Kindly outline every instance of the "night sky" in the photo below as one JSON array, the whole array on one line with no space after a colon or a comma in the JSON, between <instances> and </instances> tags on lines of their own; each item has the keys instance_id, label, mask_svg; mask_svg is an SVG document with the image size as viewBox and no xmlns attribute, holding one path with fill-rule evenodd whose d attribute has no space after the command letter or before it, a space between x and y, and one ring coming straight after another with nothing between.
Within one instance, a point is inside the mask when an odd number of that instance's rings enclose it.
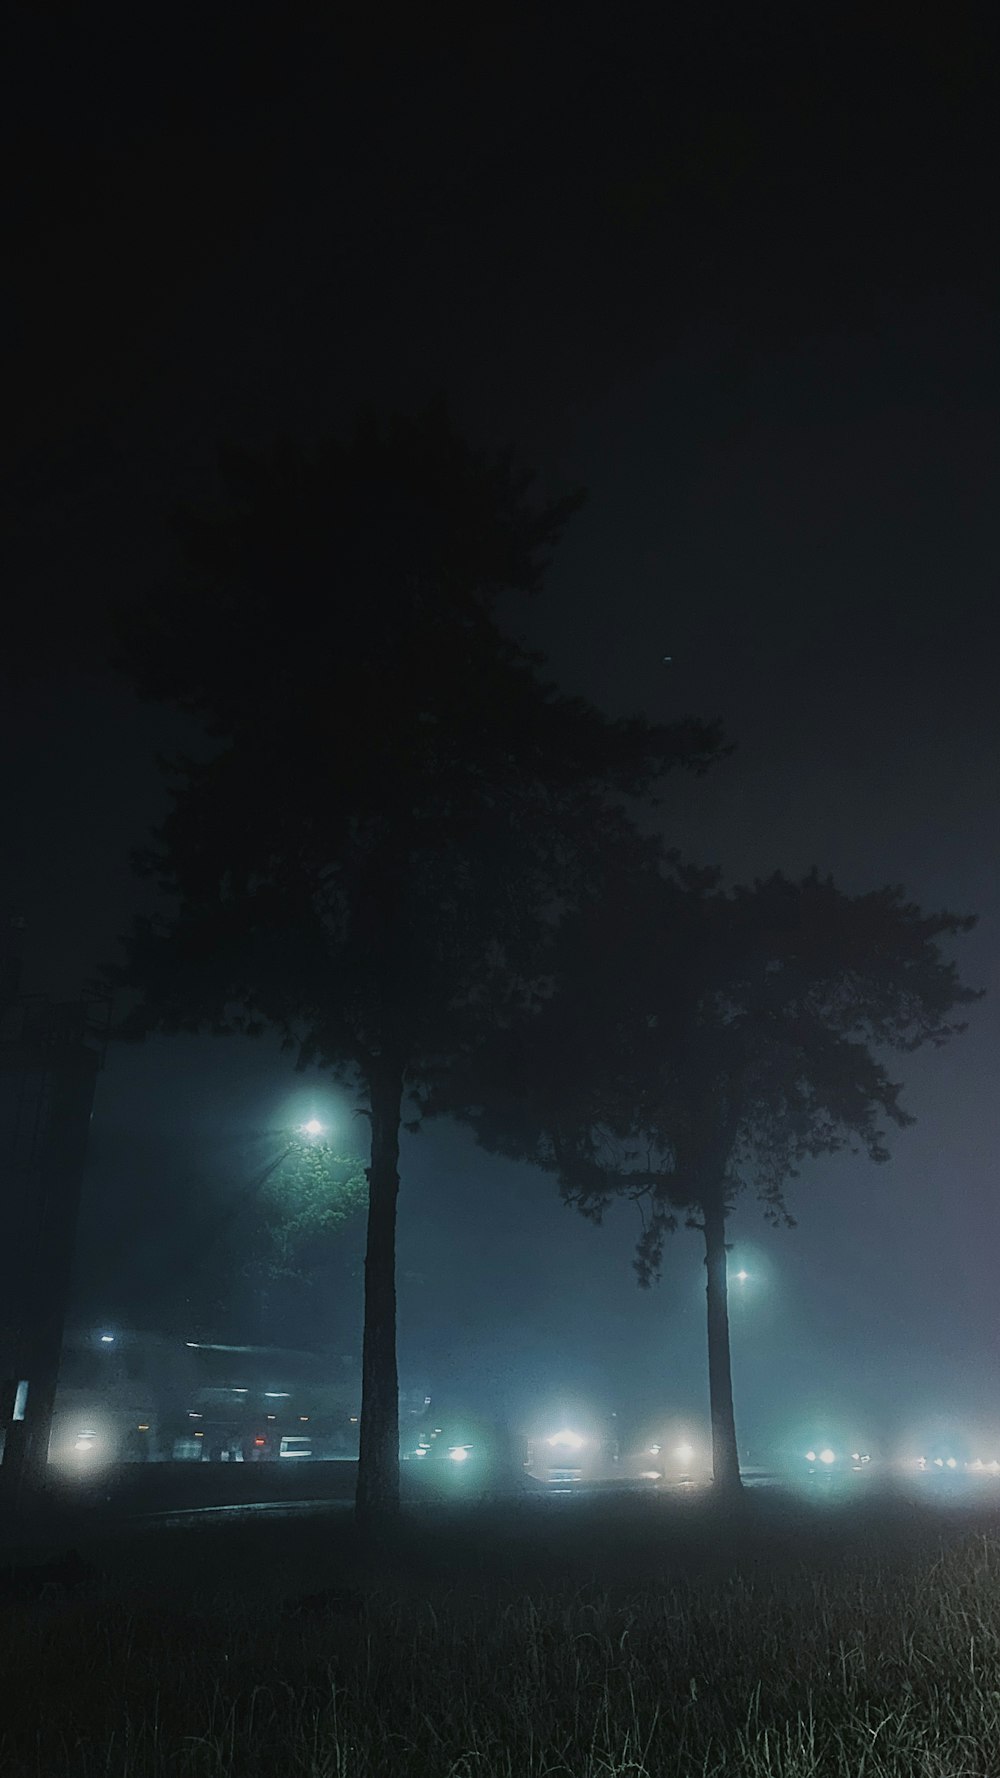
<instances>
[{"instance_id":1,"label":"night sky","mask_svg":"<svg viewBox=\"0 0 1000 1778\"><path fill-rule=\"evenodd\" d=\"M681 29L543 7L487 25L470 14L366 41L362 26L285 27L251 7L186 32L165 13L158 46L91 16L74 22L15 7L5 160L15 176L5 409L4 826L0 907L26 918L24 987L71 998L110 956L140 897L127 857L165 805L152 755L176 743L182 725L138 701L107 670L105 612L164 573L171 505L207 484L218 443L344 428L361 400L404 409L443 391L463 429L484 444L511 440L548 489L589 488L538 604L516 618L561 682L615 714L719 716L736 750L704 778L672 781L658 817L673 844L732 879L817 866L852 891L900 881L924 905L980 915L959 953L965 980L991 990L951 1047L899 1063L917 1125L896 1138L891 1165L825 1160L790 1188L796 1231L771 1232L747 1201L732 1220L733 1259L751 1274L733 1315L740 1442L779 1437L797 1419L867 1431L948 1409L1000 1431L998 1153L1000 785L996 631L998 379L994 43L971 11L852 26L830 11L703 6ZM624 1206L598 1231L561 1206L552 1181L482 1155L466 1135L436 1125L405 1141L400 1204L400 1357L403 1376L439 1392L487 1388L513 1410L564 1395L706 1416L703 1268L695 1235L675 1236L658 1290L640 1293L629 1265L637 1225ZM345 1148L365 1137L343 1089L294 1075L273 1046L179 1039L112 1051L99 1086L81 1235L76 1312L103 1320L162 1319L174 1284L162 1256L191 1240L199 1213L224 1201L305 1105L333 1118ZM346 1341L357 1306L344 1299L313 1337Z\"/></svg>"}]
</instances>

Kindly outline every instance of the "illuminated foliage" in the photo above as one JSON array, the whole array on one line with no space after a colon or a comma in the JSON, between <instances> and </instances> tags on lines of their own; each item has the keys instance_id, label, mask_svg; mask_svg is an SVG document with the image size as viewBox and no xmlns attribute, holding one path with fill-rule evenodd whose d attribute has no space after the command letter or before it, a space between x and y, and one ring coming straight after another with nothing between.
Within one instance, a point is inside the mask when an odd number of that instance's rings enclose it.
<instances>
[{"instance_id":1,"label":"illuminated foliage","mask_svg":"<svg viewBox=\"0 0 1000 1778\"><path fill-rule=\"evenodd\" d=\"M338 1155L328 1143L313 1142L296 1145L263 1187L256 1220L262 1252L259 1263L283 1275L309 1281L310 1263L367 1210L368 1186L364 1162L359 1157Z\"/></svg>"}]
</instances>

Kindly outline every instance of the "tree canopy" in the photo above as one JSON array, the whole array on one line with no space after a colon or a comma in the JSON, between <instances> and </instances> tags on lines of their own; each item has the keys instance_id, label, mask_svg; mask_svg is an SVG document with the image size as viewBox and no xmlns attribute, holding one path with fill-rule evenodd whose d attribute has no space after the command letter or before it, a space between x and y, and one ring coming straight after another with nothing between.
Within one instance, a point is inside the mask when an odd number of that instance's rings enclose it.
<instances>
[{"instance_id":1,"label":"tree canopy","mask_svg":"<svg viewBox=\"0 0 1000 1778\"><path fill-rule=\"evenodd\" d=\"M218 746L209 758L172 761L173 811L137 863L176 903L171 919L138 922L130 942L131 972L146 997L132 1024L152 1019L165 1029L258 1028L261 1019L283 1028L306 1060L355 1062L391 1041L411 1062L446 1041L439 1014L462 989L472 953L524 922L555 888L566 896L570 861L593 872L608 832L607 794L646 791L674 764L703 769L720 749L712 725L610 721L582 700L559 695L539 674L540 659L501 632L494 613L500 593L536 594L550 553L580 497L537 506L508 454L493 458L469 450L437 408L413 420L363 421L352 439L303 450L286 443L266 458L226 453L219 501L179 516L183 571L154 598L121 617L119 662L146 695L169 700L200 718Z\"/></svg>"}]
</instances>

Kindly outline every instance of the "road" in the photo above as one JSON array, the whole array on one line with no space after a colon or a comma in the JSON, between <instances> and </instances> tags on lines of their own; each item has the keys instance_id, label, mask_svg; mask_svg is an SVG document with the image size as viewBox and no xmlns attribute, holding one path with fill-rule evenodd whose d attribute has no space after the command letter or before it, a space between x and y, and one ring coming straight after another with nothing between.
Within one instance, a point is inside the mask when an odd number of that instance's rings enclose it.
<instances>
[{"instance_id":1,"label":"road","mask_svg":"<svg viewBox=\"0 0 1000 1778\"><path fill-rule=\"evenodd\" d=\"M353 1508L357 1468L353 1461L233 1465L184 1463L128 1466L89 1480L58 1478L44 1497L26 1507L19 1520L0 1527L0 1544L20 1543L28 1533L32 1541L73 1543L74 1538L146 1525L167 1528L341 1514ZM479 1490L451 1471L433 1481L404 1464L401 1476L403 1501L408 1507L482 1497ZM625 1483L557 1491L519 1475L496 1496L527 1501L612 1494L648 1493L649 1483Z\"/></svg>"},{"instance_id":2,"label":"road","mask_svg":"<svg viewBox=\"0 0 1000 1778\"><path fill-rule=\"evenodd\" d=\"M0 1526L0 1544L11 1548L26 1536L52 1542L145 1526L163 1528L341 1515L353 1507L357 1465L351 1461L239 1465L183 1464L132 1466L87 1482L62 1480L15 1521ZM666 1490L647 1482L608 1482L593 1486L552 1487L518 1476L498 1497L558 1505L578 1501L666 1492L686 1494L692 1491L682 1486ZM823 1475L805 1487L791 1488L799 1497L833 1501L861 1491L865 1494L895 1491L893 1477L835 1478ZM463 1488L450 1473L441 1478L445 1485L428 1485L403 1465L402 1497L408 1507L481 1497L474 1488ZM947 1487L935 1478L916 1478L906 1491L945 1504L985 1492L956 1479ZM789 1476L758 1470L744 1480L753 1489L778 1490L790 1488Z\"/></svg>"}]
</instances>

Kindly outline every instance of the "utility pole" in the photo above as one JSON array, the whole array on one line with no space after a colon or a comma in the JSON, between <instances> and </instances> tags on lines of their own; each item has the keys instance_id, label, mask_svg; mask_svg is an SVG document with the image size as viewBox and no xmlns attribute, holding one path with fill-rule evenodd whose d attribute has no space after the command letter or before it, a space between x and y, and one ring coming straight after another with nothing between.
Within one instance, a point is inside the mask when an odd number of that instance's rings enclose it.
<instances>
[{"instance_id":1,"label":"utility pole","mask_svg":"<svg viewBox=\"0 0 1000 1778\"><path fill-rule=\"evenodd\" d=\"M110 1007L106 999L96 996L66 1005L19 993L18 971L7 967L2 985L6 990L0 1006L0 1412L0 1435L3 1439L0 1490L7 1511L16 1510L26 1492L44 1485L50 1432L70 1288L85 1155L97 1078L107 1037Z\"/></svg>"}]
</instances>

